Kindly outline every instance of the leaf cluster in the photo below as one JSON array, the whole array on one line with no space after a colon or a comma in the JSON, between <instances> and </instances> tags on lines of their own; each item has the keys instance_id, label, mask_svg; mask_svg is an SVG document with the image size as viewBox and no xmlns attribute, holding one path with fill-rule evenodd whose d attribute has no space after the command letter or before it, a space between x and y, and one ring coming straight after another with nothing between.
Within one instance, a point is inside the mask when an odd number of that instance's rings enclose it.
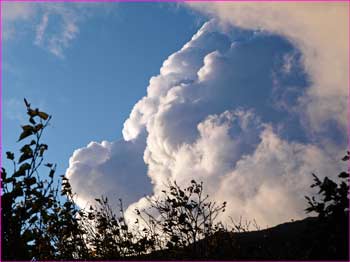
<instances>
[{"instance_id":1,"label":"leaf cluster","mask_svg":"<svg viewBox=\"0 0 350 262\"><path fill-rule=\"evenodd\" d=\"M322 182L315 174L312 174L315 182L310 186L313 188L315 187L319 189L318 194L321 199L317 200L314 196L310 197L306 196L309 205L306 210L307 213L316 212L320 218L331 218L338 219L348 215L349 209L349 173L343 170L338 176L341 181L338 184L331 179L327 177L324 178ZM342 160L345 161L349 161L350 157L348 151Z\"/></svg>"}]
</instances>

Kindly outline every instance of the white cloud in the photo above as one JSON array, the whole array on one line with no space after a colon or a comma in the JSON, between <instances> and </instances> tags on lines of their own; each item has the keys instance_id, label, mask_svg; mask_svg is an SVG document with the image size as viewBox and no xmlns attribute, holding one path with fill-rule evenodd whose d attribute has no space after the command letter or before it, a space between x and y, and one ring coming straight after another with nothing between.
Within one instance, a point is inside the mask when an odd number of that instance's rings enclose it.
<instances>
[{"instance_id":1,"label":"white cloud","mask_svg":"<svg viewBox=\"0 0 350 262\"><path fill-rule=\"evenodd\" d=\"M22 102L18 99L14 98L4 99L4 102L3 111L5 117L11 120L15 120L21 122L19 123L23 123L25 122L25 118L23 116L23 106L24 108L23 102Z\"/></svg>"},{"instance_id":2,"label":"white cloud","mask_svg":"<svg viewBox=\"0 0 350 262\"><path fill-rule=\"evenodd\" d=\"M32 7L35 5L29 3L11 2L1 2L2 16L2 34L3 40L7 40L12 38L18 33L18 29L16 32L16 24L26 22L30 19L34 17L36 13L37 9Z\"/></svg>"},{"instance_id":3,"label":"white cloud","mask_svg":"<svg viewBox=\"0 0 350 262\"><path fill-rule=\"evenodd\" d=\"M279 138L268 125L263 125L249 112L237 112L226 112L219 116L209 116L207 120L199 124L200 136L194 144L182 146L176 153L171 164L171 176L167 178L174 181L183 186L188 185L190 178L205 182L206 190L213 200L221 202L228 201L226 212L219 217L224 223L230 223L229 216L236 221L241 217L250 220L255 219L262 228L295 219L305 218L306 201L304 196L314 195L316 191L311 189L312 179L311 173L317 173L321 180L326 174L334 179L340 168L336 160L331 157L317 146L285 141ZM134 211L135 208L141 209L149 207L149 202L144 197L136 203L130 206L126 214L131 222L136 218ZM161 196L160 190L165 183L163 176L158 174L153 177L155 185L156 195ZM244 127L248 120L248 127L244 128L233 136L228 135L239 126ZM252 147L256 149L250 154L246 151L247 147ZM238 117L235 122L234 117Z\"/></svg>"},{"instance_id":4,"label":"white cloud","mask_svg":"<svg viewBox=\"0 0 350 262\"><path fill-rule=\"evenodd\" d=\"M10 21L21 20L25 20L31 18L35 13L35 9L33 8L33 4L20 2L1 2L2 12L2 21L6 23Z\"/></svg>"},{"instance_id":5,"label":"white cloud","mask_svg":"<svg viewBox=\"0 0 350 262\"><path fill-rule=\"evenodd\" d=\"M217 17L221 20L248 29L262 29L285 36L293 42L302 52L306 71L310 74L313 84L307 95L303 97L301 102L305 105L308 118L304 119L311 128L317 131L323 130L325 122L333 120L345 130L347 125L347 107L348 89L349 55L348 50L349 42L348 3L276 3L237 2L233 3L187 3L191 7L209 15Z\"/></svg>"},{"instance_id":6,"label":"white cloud","mask_svg":"<svg viewBox=\"0 0 350 262\"><path fill-rule=\"evenodd\" d=\"M322 178L326 174L334 178L339 170L338 163L317 146L292 142L288 142L280 139L270 128L266 128L261 134L261 142L257 147L253 154L242 157L237 163L236 167L223 178L219 187L215 194L216 199L224 200L229 198L228 207L228 214L237 219L239 215L251 219L255 219L263 226L275 224L292 219L299 219L306 216L304 211L305 205L304 195L315 195L315 190L311 190L309 186L313 183L311 173L315 172Z\"/></svg>"},{"instance_id":7,"label":"white cloud","mask_svg":"<svg viewBox=\"0 0 350 262\"><path fill-rule=\"evenodd\" d=\"M67 6L60 4L46 5L44 9L44 13L42 17L42 21L36 26L36 37L35 44L42 47L46 47L50 52L58 57L64 58L63 50L70 46L71 42L76 38L79 32L79 24L86 18L88 7L78 6ZM53 23L53 21L50 25L49 18L51 17L55 17L55 16L60 18L60 22ZM55 33L50 32L47 27L51 25L51 27L56 27Z\"/></svg>"},{"instance_id":8,"label":"white cloud","mask_svg":"<svg viewBox=\"0 0 350 262\"><path fill-rule=\"evenodd\" d=\"M82 206L91 205L95 204L94 198L100 197L103 195L108 197L114 208L117 208L118 198L123 198L123 202L127 206L147 194L151 194L151 186L146 174L146 167L142 158L145 145L142 141L129 142L123 141L110 142L104 141L100 143L92 142L85 148L79 149L74 152L69 162L69 168L65 175L69 178L73 188L78 194L77 202Z\"/></svg>"},{"instance_id":9,"label":"white cloud","mask_svg":"<svg viewBox=\"0 0 350 262\"><path fill-rule=\"evenodd\" d=\"M64 57L64 50L70 46L72 42L79 34L79 28L81 24L94 14L94 12L106 10L106 5L97 3L83 3L85 4L76 3L18 3L6 2L2 4L3 12L3 27L5 39L10 39L15 37L16 33L22 29L26 24L30 23L33 28L26 28L30 30L35 27L34 34L35 35L34 44L42 48L47 50L56 56L62 58ZM110 5L109 8L114 7L114 5Z\"/></svg>"},{"instance_id":10,"label":"white cloud","mask_svg":"<svg viewBox=\"0 0 350 262\"><path fill-rule=\"evenodd\" d=\"M47 27L49 19L49 17L48 13L45 13L42 18L42 19L41 23L37 26L36 30L36 34L35 43L39 45L43 40L43 37Z\"/></svg>"},{"instance_id":11,"label":"white cloud","mask_svg":"<svg viewBox=\"0 0 350 262\"><path fill-rule=\"evenodd\" d=\"M324 83L315 79L314 70L322 68L315 66L308 60L309 50L291 37L292 43L282 37L263 30L245 31L218 20L212 20L204 25L182 49L172 55L164 62L159 75L151 78L146 95L134 107L124 125L123 134L125 141L119 143L141 143L148 176L153 186L153 193L157 196L167 180L177 180L181 187L192 179L203 180L212 198L218 201L227 201L229 206L226 214L238 218L241 214L248 219L256 219L262 226L271 225L305 216L304 210L306 203L304 196L310 193L311 171L323 175L334 176L341 167L339 161L344 145L338 144L345 139L343 113L336 104L332 114L322 103L346 100L346 93L335 84L342 79L336 78L328 91L329 98L322 87L319 96L315 97L315 83ZM109 174L100 172L86 176L86 172L75 170L72 160L68 171L70 178L79 181L91 178L96 184ZM328 137L331 133L314 133L326 119L332 119L338 123L342 131L338 137ZM147 206L147 201L143 197L126 211L131 219L133 208ZM93 194L80 187L79 182L73 188L79 194L85 194L82 198L92 198ZM118 163L114 168L116 172L121 168L129 168L128 164ZM133 187L123 187L127 196L135 192ZM87 170L94 170L101 165L92 161ZM325 55L316 55L318 62L328 61ZM304 100L319 98L318 103L305 104ZM77 154L73 158L79 162L81 155ZM100 186L97 191L104 193L104 186ZM307 123L313 127L308 129L301 123ZM269 30L287 36L283 31ZM316 116L311 110L319 110ZM312 42L305 44L311 48ZM113 154L106 152L107 158ZM337 50L333 55L340 55ZM249 22L249 11L246 15Z\"/></svg>"}]
</instances>

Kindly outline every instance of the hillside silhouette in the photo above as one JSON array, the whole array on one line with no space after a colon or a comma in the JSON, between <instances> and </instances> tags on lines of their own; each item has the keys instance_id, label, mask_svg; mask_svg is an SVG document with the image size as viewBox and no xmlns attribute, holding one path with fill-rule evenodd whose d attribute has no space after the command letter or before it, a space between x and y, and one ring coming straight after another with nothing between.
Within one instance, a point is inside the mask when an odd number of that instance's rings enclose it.
<instances>
[{"instance_id":1,"label":"hillside silhouette","mask_svg":"<svg viewBox=\"0 0 350 262\"><path fill-rule=\"evenodd\" d=\"M342 228L342 233L336 234L333 229L326 223L321 223L317 217L309 217L302 220L284 223L271 228L257 231L243 232L224 232L218 233L209 239L203 240L199 243L200 249L194 254L191 248L180 250L173 252L167 250L155 252L151 254L134 257L132 258L136 260L341 260L348 261L348 240L346 232L346 228ZM208 241L214 243L208 248Z\"/></svg>"}]
</instances>

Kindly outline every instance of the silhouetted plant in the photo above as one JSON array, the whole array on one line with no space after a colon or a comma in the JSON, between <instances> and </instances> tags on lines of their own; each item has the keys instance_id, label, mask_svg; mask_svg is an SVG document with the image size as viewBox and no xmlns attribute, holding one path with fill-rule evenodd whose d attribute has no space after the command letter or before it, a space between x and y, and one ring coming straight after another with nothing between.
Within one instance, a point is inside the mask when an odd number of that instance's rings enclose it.
<instances>
[{"instance_id":1,"label":"silhouetted plant","mask_svg":"<svg viewBox=\"0 0 350 262\"><path fill-rule=\"evenodd\" d=\"M203 182L199 183L194 180L192 180L190 185L186 189L181 189L176 182L169 183L167 189L162 191L163 195L161 198L147 197L151 208L136 211L139 216L148 226L149 235L154 235L159 248L178 249L191 246L193 251L197 252L197 245L198 241L212 235L221 229L221 224L215 222L219 213L225 211L226 201L218 206L215 202L209 201L209 195L203 196Z\"/></svg>"},{"instance_id":2,"label":"silhouetted plant","mask_svg":"<svg viewBox=\"0 0 350 262\"><path fill-rule=\"evenodd\" d=\"M203 184L192 180L189 186L182 188L175 182L168 184L160 197L148 197L149 209L136 210L137 218L132 225L128 224L124 216L123 204L120 198L120 214L116 215L110 206L106 197L96 198L96 205L86 210L77 206L75 202L75 195L67 178L63 174L59 179L55 177L56 165L44 162L44 155L49 146L41 142L42 136L52 117L38 109L33 109L25 99L29 124L23 125L18 141L24 143L17 158L13 152L6 152L6 156L13 164L13 172L7 173L3 167L1 171L2 199L2 242L3 260L29 260L34 257L39 260L101 259L136 259L142 257L151 258L234 258L234 252L243 252L243 257L248 254L240 247L234 234L217 221L219 214L225 211L226 203L218 204L209 200L209 196L203 194ZM322 181L315 175L313 187L318 187L321 199L306 197L310 206L305 211L318 213L320 221L309 230L317 236L310 250L316 252L315 258L321 249L335 258L337 254L347 254L348 243L347 234L349 211L349 184L349 172L340 172L339 177L342 181L338 184L327 177ZM251 223L241 221L234 223L234 233L245 234L249 231ZM263 247L258 243L259 248L255 249L256 255L269 249L267 244ZM47 175L39 174L43 165L48 169ZM350 160L349 151L343 160ZM256 229L260 230L254 219ZM323 239L321 244L316 241Z\"/></svg>"},{"instance_id":3,"label":"silhouetted plant","mask_svg":"<svg viewBox=\"0 0 350 262\"><path fill-rule=\"evenodd\" d=\"M2 241L3 259L30 259L34 257L38 259L69 258L81 257L86 252L83 241L79 228L78 220L76 216L77 209L73 201L73 196L68 180L63 180L62 187L59 191L59 182L54 180L56 166L51 163L44 164L48 169L48 175L44 177L37 172L44 162L44 153L49 147L41 141L41 137L51 118L48 114L37 109L32 109L26 99L24 99L27 110L28 124L22 126L22 131L17 142L28 141L21 148L18 160L12 152L6 152L7 157L13 164L13 171L10 175L3 168L1 174L2 192L1 196L2 206ZM60 191L64 197L62 201L57 197Z\"/></svg>"},{"instance_id":4,"label":"silhouetted plant","mask_svg":"<svg viewBox=\"0 0 350 262\"><path fill-rule=\"evenodd\" d=\"M252 221L247 219L243 220L242 216L240 216L239 220L235 221L231 216L230 218L232 226L232 232L239 233L244 233L254 231L260 231L261 229L256 220L254 218Z\"/></svg>"},{"instance_id":5,"label":"silhouetted plant","mask_svg":"<svg viewBox=\"0 0 350 262\"><path fill-rule=\"evenodd\" d=\"M120 215L118 218L109 205L107 197L103 197L95 199L97 203L96 207L90 206L89 210L85 212L84 228L87 235L87 240L92 250L94 258L101 259L113 259L124 258L131 255L134 255L136 251L134 236L130 230L124 216L124 212L121 199L119 200L120 204Z\"/></svg>"},{"instance_id":6,"label":"silhouetted plant","mask_svg":"<svg viewBox=\"0 0 350 262\"><path fill-rule=\"evenodd\" d=\"M309 206L306 210L307 213L314 212L318 213L319 222L319 226L318 230L319 232L318 241L324 243L313 251L318 254L321 250L332 257L342 256L343 257L349 255L349 241L348 237L349 221L349 172L343 171L338 176L340 180L338 184L326 176L322 181L313 173L314 183L310 186L319 188L318 192L320 199L318 200L314 197L305 197L308 201ZM348 151L342 160L346 162L350 160L349 152Z\"/></svg>"},{"instance_id":7,"label":"silhouetted plant","mask_svg":"<svg viewBox=\"0 0 350 262\"><path fill-rule=\"evenodd\" d=\"M192 181L190 186L183 190L176 183L170 184L164 192L164 200L149 198L152 207L159 213L160 217L154 217L146 212L138 217L131 230L125 220L121 199L120 203L120 217L116 216L108 203L108 199L103 197L96 199L97 205L87 210L78 207L75 203L71 186L67 178L63 174L59 179L55 178L56 165L49 163L44 163L44 154L49 147L40 140L52 117L38 109L32 109L28 102L24 99L28 117L28 124L22 126L22 132L19 137L19 142L28 141L22 146L18 160L12 152L6 152L6 156L13 164L13 171L9 176L3 168L1 173L2 193L2 247L4 259L30 259L34 257L38 259L117 259L144 254L161 249L183 248L189 245L196 247L197 242L219 230L219 224L213 224L220 212L224 210L226 202L219 206L212 202L208 201L208 195L203 197L203 184ZM42 166L48 167L48 175L39 174ZM139 220L148 221L148 226L140 228Z\"/></svg>"},{"instance_id":8,"label":"silhouetted plant","mask_svg":"<svg viewBox=\"0 0 350 262\"><path fill-rule=\"evenodd\" d=\"M349 173L343 170L338 176L342 181L338 184L326 176L322 182L315 174L312 174L314 178L314 184L311 185L311 187L319 187L319 192L317 193L321 196L321 200L319 201L314 197L305 197L308 201L309 206L306 210L307 213L316 212L320 218L326 218L333 217L337 219L348 215L349 209ZM350 160L349 153L348 151L345 157L341 160L346 161Z\"/></svg>"}]
</instances>

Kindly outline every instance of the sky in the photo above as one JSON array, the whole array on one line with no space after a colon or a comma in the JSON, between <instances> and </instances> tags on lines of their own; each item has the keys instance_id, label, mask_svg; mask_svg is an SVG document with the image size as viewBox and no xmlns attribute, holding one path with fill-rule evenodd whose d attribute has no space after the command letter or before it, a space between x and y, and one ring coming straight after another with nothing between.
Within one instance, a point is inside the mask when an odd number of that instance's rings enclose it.
<instances>
[{"instance_id":1,"label":"sky","mask_svg":"<svg viewBox=\"0 0 350 262\"><path fill-rule=\"evenodd\" d=\"M190 10L178 8L173 5L165 5L141 3L111 3L106 6L94 4L78 7L74 4L56 5L58 10L54 10L54 4L38 5L31 4L25 5L8 3L3 12L4 19L3 38L3 77L2 81L4 113L3 147L9 150L15 149L20 130L20 124L26 121L24 97L33 105L53 115L52 124L48 129L45 138L50 147L47 158L58 163L60 173L64 173L68 165L68 161L74 150L84 146L91 141L116 140L121 138L123 123L138 99L146 94L146 88L150 76L157 74L164 59L179 48L192 37L200 25L200 17L192 15ZM62 38L69 23L61 21L72 17L64 18L68 10L71 11L77 31L67 45L57 44L59 54L48 43L55 37ZM41 43L37 45L38 30L46 13L49 21ZM7 13L7 8L17 10ZM88 13L83 15L79 12Z\"/></svg>"},{"instance_id":2,"label":"sky","mask_svg":"<svg viewBox=\"0 0 350 262\"><path fill-rule=\"evenodd\" d=\"M3 151L16 151L20 125L25 121L23 97L39 108L53 115L52 123L47 130L45 140L49 146L47 161L58 163L58 172L67 174L78 197L79 206L87 206L96 197L106 194L115 206L119 197L123 198L128 219L132 221L134 207L147 208L145 195L157 197L168 180L175 180L183 187L193 179L205 182L206 191L216 201L228 201L227 216L255 219L261 226L274 225L285 221L304 217L306 204L303 196L311 193L312 172L325 176L333 176L344 167L339 161L346 150L347 138L348 57L348 3L300 3L296 4L218 3L106 3L102 4L52 3L5 3L2 7L2 47Z\"/></svg>"}]
</instances>

